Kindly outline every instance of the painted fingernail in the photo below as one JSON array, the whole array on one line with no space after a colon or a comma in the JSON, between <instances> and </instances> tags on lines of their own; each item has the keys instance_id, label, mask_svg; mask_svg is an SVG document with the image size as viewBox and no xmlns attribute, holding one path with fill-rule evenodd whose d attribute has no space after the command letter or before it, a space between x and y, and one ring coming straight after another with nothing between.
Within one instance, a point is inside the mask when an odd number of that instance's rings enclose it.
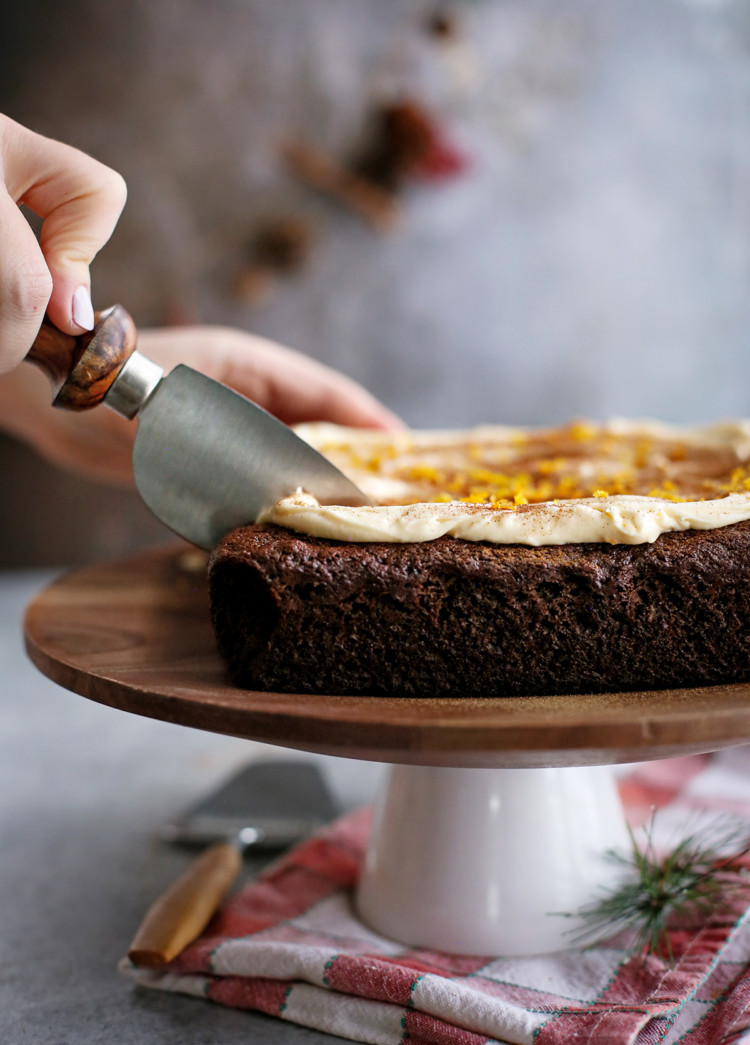
<instances>
[{"instance_id":1,"label":"painted fingernail","mask_svg":"<svg viewBox=\"0 0 750 1045\"><path fill-rule=\"evenodd\" d=\"M74 292L72 303L72 316L73 322L84 330L92 330L95 324L94 312L89 290L86 286L81 286Z\"/></svg>"}]
</instances>

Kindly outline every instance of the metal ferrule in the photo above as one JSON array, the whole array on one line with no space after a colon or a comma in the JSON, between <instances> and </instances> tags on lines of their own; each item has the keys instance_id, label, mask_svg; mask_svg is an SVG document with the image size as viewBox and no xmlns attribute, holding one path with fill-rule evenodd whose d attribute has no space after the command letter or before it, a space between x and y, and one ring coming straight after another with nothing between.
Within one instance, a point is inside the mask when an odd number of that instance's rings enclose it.
<instances>
[{"instance_id":1,"label":"metal ferrule","mask_svg":"<svg viewBox=\"0 0 750 1045\"><path fill-rule=\"evenodd\" d=\"M134 418L159 383L163 376L163 369L135 350L131 355L122 368L102 401L116 412L129 419Z\"/></svg>"}]
</instances>

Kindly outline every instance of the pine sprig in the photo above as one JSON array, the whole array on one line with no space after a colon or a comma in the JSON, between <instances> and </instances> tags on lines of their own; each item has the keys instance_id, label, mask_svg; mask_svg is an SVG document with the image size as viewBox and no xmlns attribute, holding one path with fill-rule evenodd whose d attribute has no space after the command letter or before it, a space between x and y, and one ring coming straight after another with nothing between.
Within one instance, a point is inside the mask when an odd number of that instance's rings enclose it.
<instances>
[{"instance_id":1,"label":"pine sprig","mask_svg":"<svg viewBox=\"0 0 750 1045\"><path fill-rule=\"evenodd\" d=\"M623 882L599 899L570 914L584 923L572 938L575 943L594 945L626 929L635 934L634 948L644 954L657 954L674 962L668 927L673 920L693 916L710 916L742 883L747 885L750 869L742 860L750 851L750 839L742 837L735 826L715 831L712 843L705 841L696 833L688 835L668 852L658 855L654 842L654 815L645 831L646 843L640 847L632 830L628 827L631 846L631 853L623 854L612 851L607 855L623 867Z\"/></svg>"}]
</instances>

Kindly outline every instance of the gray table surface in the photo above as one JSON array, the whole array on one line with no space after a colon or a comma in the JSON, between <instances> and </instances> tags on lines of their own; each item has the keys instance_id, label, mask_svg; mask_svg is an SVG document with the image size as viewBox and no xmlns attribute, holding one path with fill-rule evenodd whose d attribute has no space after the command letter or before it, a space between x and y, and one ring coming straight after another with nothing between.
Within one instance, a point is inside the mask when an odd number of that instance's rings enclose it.
<instances>
[{"instance_id":1,"label":"gray table surface","mask_svg":"<svg viewBox=\"0 0 750 1045\"><path fill-rule=\"evenodd\" d=\"M159 823L204 793L241 764L258 757L292 757L282 750L144 719L94 704L53 684L36 671L23 651L21 624L25 604L53 575L48 572L0 573L0 698L3 707L0 741L0 1039L3 1045L150 1045L250 1042L308 1044L342 1040L254 1013L228 1009L201 1000L135 988L115 968L148 904L188 865L190 855L157 840ZM317 757L344 809L370 800L384 767L359 762ZM262 861L248 861L248 873L259 870Z\"/></svg>"}]
</instances>

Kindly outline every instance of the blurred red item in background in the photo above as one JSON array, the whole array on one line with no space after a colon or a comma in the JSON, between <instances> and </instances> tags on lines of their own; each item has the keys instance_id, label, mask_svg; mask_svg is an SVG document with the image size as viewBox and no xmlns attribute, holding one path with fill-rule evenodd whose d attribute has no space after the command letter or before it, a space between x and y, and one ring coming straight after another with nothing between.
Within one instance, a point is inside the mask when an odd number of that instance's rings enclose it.
<instances>
[{"instance_id":1,"label":"blurred red item in background","mask_svg":"<svg viewBox=\"0 0 750 1045\"><path fill-rule=\"evenodd\" d=\"M426 180L440 180L459 175L468 167L468 159L447 138L435 117L421 103L409 98L381 105L373 114L371 131L366 145L354 166L357 174L395 193L411 178Z\"/></svg>"}]
</instances>

